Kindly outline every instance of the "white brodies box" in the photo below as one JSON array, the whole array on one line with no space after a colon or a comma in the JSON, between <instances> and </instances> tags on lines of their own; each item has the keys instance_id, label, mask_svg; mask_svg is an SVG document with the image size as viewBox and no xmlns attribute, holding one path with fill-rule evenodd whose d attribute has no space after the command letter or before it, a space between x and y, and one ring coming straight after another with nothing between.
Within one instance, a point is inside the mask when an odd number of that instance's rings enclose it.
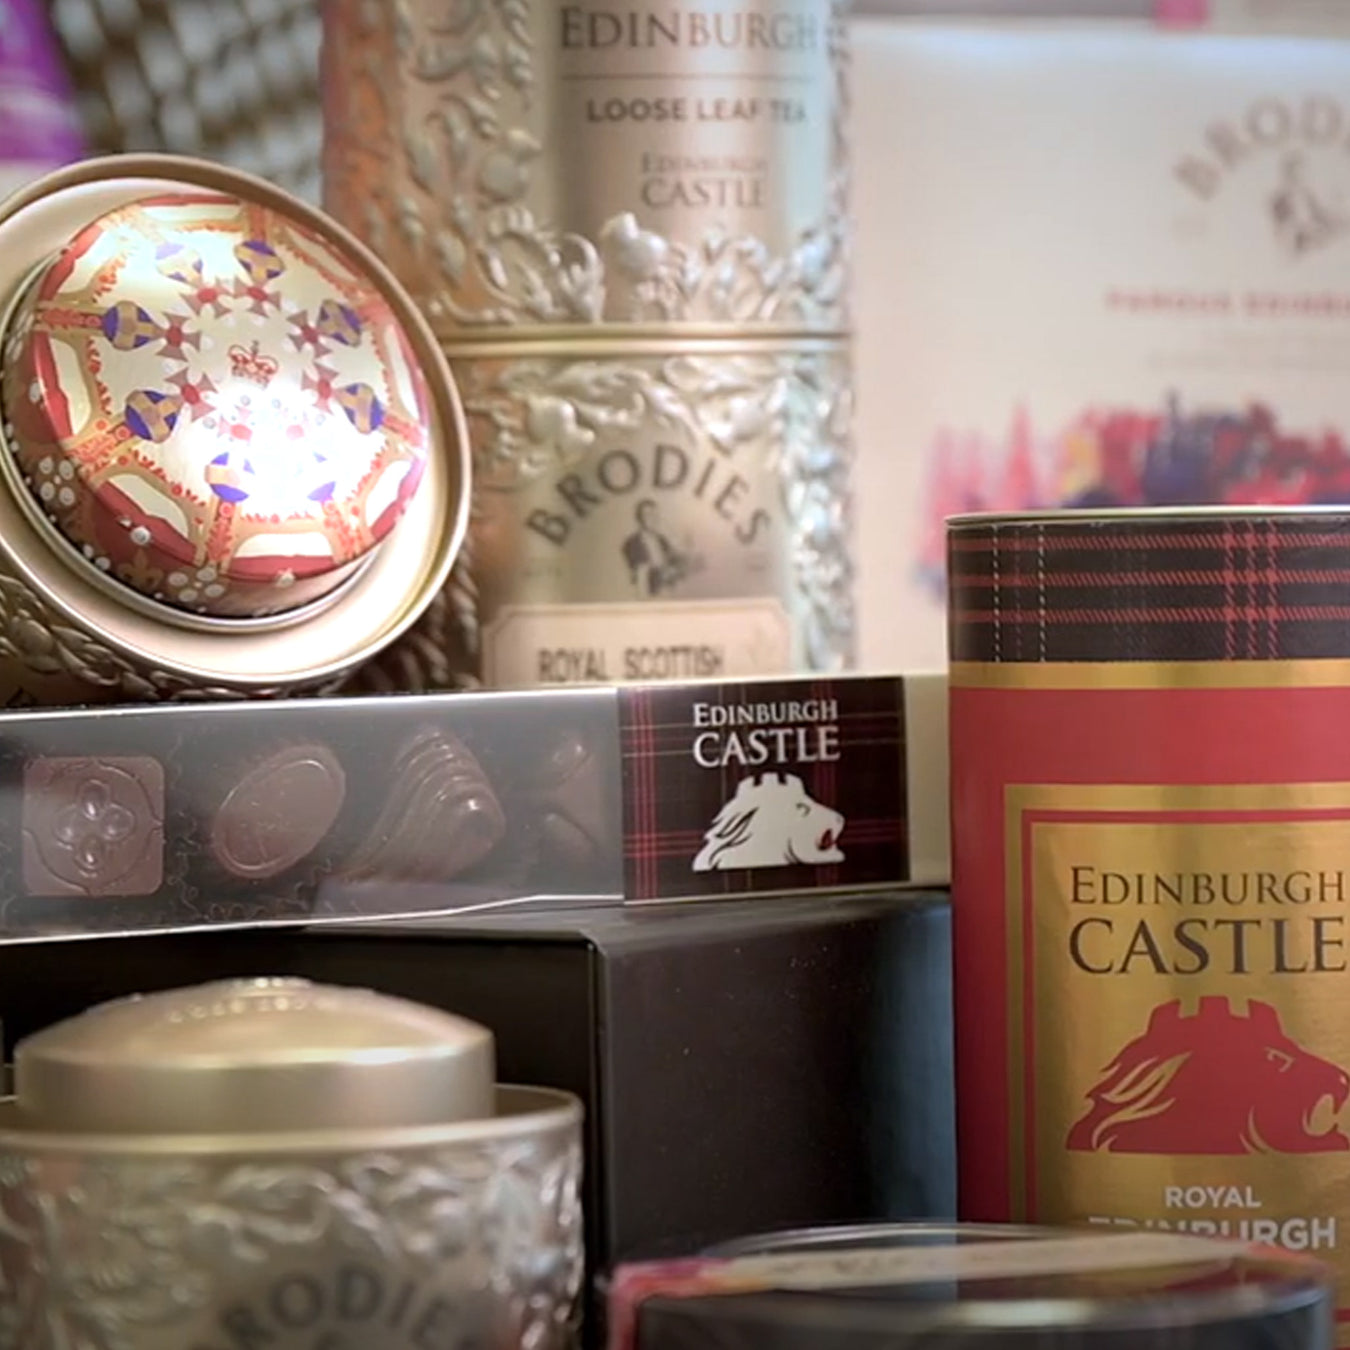
<instances>
[{"instance_id":1,"label":"white brodies box","mask_svg":"<svg viewBox=\"0 0 1350 1350\"><path fill-rule=\"evenodd\" d=\"M1350 39L1350 7L1241 0L1210 11L1231 26L1167 31L1143 22L948 23L867 17L855 22L857 184L860 606L864 666L940 667L945 661L941 520L948 513L1071 505L1350 501Z\"/></svg>"}]
</instances>

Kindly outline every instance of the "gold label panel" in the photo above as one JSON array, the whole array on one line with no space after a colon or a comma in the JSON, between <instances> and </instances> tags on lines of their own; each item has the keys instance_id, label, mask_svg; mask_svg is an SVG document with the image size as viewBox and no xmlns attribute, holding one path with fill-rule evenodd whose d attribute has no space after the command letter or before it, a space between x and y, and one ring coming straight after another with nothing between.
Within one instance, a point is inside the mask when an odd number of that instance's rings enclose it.
<instances>
[{"instance_id":1,"label":"gold label panel","mask_svg":"<svg viewBox=\"0 0 1350 1350\"><path fill-rule=\"evenodd\" d=\"M1007 794L1013 1204L1015 1217L1176 1231L1270 1242L1333 1262L1350 1284L1350 783L1281 786L1010 788Z\"/></svg>"}]
</instances>

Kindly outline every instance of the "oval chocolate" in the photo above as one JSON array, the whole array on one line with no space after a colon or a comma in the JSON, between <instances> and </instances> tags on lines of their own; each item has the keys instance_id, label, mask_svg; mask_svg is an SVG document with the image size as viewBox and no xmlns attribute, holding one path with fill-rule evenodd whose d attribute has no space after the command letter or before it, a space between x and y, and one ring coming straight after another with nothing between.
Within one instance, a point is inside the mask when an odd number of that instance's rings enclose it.
<instances>
[{"instance_id":1,"label":"oval chocolate","mask_svg":"<svg viewBox=\"0 0 1350 1350\"><path fill-rule=\"evenodd\" d=\"M332 752L321 745L299 745L284 748L249 769L227 793L216 811L211 834L211 849L222 867L239 878L268 879L295 865L315 849L331 829L344 802L346 790L345 772Z\"/></svg>"}]
</instances>

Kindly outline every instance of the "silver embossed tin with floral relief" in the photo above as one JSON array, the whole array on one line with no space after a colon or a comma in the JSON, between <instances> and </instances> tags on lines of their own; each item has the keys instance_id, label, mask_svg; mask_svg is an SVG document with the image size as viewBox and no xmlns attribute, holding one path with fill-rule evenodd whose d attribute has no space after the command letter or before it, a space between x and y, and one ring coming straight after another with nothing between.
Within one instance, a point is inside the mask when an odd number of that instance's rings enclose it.
<instances>
[{"instance_id":1,"label":"silver embossed tin with floral relief","mask_svg":"<svg viewBox=\"0 0 1350 1350\"><path fill-rule=\"evenodd\" d=\"M746 329L837 331L847 328L847 45L844 0L638 0L572 4L556 0L466 0L446 6L398 0L327 0L324 31L325 205L372 246L402 278L443 336L572 324L714 324Z\"/></svg>"},{"instance_id":2,"label":"silver embossed tin with floral relief","mask_svg":"<svg viewBox=\"0 0 1350 1350\"><path fill-rule=\"evenodd\" d=\"M840 452L849 421L840 350L832 343L632 342L620 353L605 344L513 344L511 351L468 355L455 363L477 461L470 537L450 585L462 615L469 667L490 687L726 678L835 667L850 638L846 460Z\"/></svg>"},{"instance_id":3,"label":"silver embossed tin with floral relief","mask_svg":"<svg viewBox=\"0 0 1350 1350\"><path fill-rule=\"evenodd\" d=\"M852 379L848 308L847 45L844 0L706 0L694 5L523 0L438 6L334 0L325 9L325 203L403 279L443 341L470 417L475 489L470 534L448 591L417 631L381 664L380 686L433 687L452 671L456 683L519 686L776 674L846 668L854 655L849 485Z\"/></svg>"},{"instance_id":4,"label":"silver embossed tin with floral relief","mask_svg":"<svg viewBox=\"0 0 1350 1350\"><path fill-rule=\"evenodd\" d=\"M14 1098L0 1105L0 1350L458 1350L465 1345L558 1348L568 1342L582 1270L579 1103L562 1092L494 1086L494 1047L489 1032L447 1014L367 991L316 986L297 980L240 980L109 1003L32 1037L17 1048Z\"/></svg>"}]
</instances>

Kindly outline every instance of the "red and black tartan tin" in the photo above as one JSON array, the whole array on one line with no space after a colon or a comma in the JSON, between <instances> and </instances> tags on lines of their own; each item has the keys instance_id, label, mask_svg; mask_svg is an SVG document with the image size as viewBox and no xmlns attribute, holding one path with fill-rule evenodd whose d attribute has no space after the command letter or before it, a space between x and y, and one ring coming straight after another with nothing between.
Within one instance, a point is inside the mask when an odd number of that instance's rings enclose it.
<instances>
[{"instance_id":1,"label":"red and black tartan tin","mask_svg":"<svg viewBox=\"0 0 1350 1350\"><path fill-rule=\"evenodd\" d=\"M953 879L961 1216L965 1219L1142 1227L1270 1243L1329 1259L1341 1272L1339 1344L1350 1340L1350 929L1350 509L1217 509L959 518L949 521Z\"/></svg>"}]
</instances>

